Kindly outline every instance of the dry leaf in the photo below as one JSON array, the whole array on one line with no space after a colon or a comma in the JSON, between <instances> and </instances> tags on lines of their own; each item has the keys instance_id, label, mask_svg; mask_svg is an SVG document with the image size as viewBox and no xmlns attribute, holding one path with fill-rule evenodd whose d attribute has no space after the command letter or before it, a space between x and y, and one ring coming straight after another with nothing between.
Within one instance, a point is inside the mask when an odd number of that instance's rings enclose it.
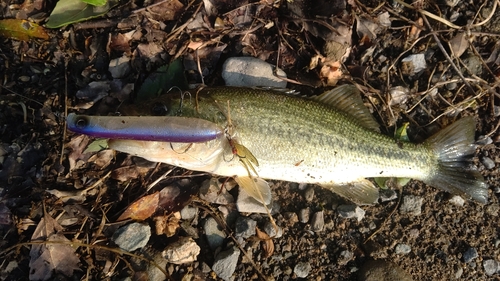
<instances>
[{"instance_id":1,"label":"dry leaf","mask_svg":"<svg viewBox=\"0 0 500 281\"><path fill-rule=\"evenodd\" d=\"M453 55L457 58L461 56L469 47L469 42L467 38L467 36L465 32L460 32L462 33L459 33L448 42L449 45Z\"/></svg>"},{"instance_id":2,"label":"dry leaf","mask_svg":"<svg viewBox=\"0 0 500 281\"><path fill-rule=\"evenodd\" d=\"M181 13L184 6L182 3L177 0L157 0L154 4L162 2L161 4L154 6L147 9L152 19L163 22L164 21L176 20Z\"/></svg>"},{"instance_id":3,"label":"dry leaf","mask_svg":"<svg viewBox=\"0 0 500 281\"><path fill-rule=\"evenodd\" d=\"M32 241L49 241L52 243L42 244L34 244L30 251L30 266L29 279L32 280L48 280L53 277L54 271L69 277L73 275L73 270L79 270L78 264L80 261L75 253L75 249L71 247L69 243L70 241L64 235L56 233L57 232L62 231L62 227L51 217L47 215L40 221L32 236Z\"/></svg>"},{"instance_id":4,"label":"dry leaf","mask_svg":"<svg viewBox=\"0 0 500 281\"><path fill-rule=\"evenodd\" d=\"M155 223L156 233L158 235L164 234L168 237L171 237L175 235L180 226L179 222L181 217L179 212L176 212L171 215L167 216L158 216L154 218Z\"/></svg>"},{"instance_id":5,"label":"dry leaf","mask_svg":"<svg viewBox=\"0 0 500 281\"><path fill-rule=\"evenodd\" d=\"M416 26L414 25L411 27L409 36L408 41L412 42L418 38L420 33L422 29L421 27L423 26L423 20L422 18L418 18L416 22L419 26Z\"/></svg>"},{"instance_id":6,"label":"dry leaf","mask_svg":"<svg viewBox=\"0 0 500 281\"><path fill-rule=\"evenodd\" d=\"M140 220L144 220L152 216L157 210L160 196L160 192L156 192L145 196L137 200L130 205L122 214L116 221L121 221L127 219Z\"/></svg>"},{"instance_id":7,"label":"dry leaf","mask_svg":"<svg viewBox=\"0 0 500 281\"><path fill-rule=\"evenodd\" d=\"M337 84L338 80L340 80L343 74L341 67L341 65L339 61L335 61L325 60L322 67L320 71L320 77L323 82L327 85L330 86L334 86Z\"/></svg>"},{"instance_id":8,"label":"dry leaf","mask_svg":"<svg viewBox=\"0 0 500 281\"><path fill-rule=\"evenodd\" d=\"M89 142L89 137L85 135L79 135L71 140L66 146L72 150L68 156L68 158L70 169L68 170L72 171L74 169L84 165L88 159L89 155L85 155L83 152L87 146Z\"/></svg>"},{"instance_id":9,"label":"dry leaf","mask_svg":"<svg viewBox=\"0 0 500 281\"><path fill-rule=\"evenodd\" d=\"M264 258L267 258L273 255L275 247L273 241L268 234L262 231L258 228L256 228L256 235L262 242L262 246L264 253Z\"/></svg>"},{"instance_id":10,"label":"dry leaf","mask_svg":"<svg viewBox=\"0 0 500 281\"><path fill-rule=\"evenodd\" d=\"M369 18L365 16L360 16L355 18L357 23L356 28L357 33L360 38L366 37L372 41L376 39L377 35L381 30L381 28L379 24L375 22L372 18Z\"/></svg>"}]
</instances>

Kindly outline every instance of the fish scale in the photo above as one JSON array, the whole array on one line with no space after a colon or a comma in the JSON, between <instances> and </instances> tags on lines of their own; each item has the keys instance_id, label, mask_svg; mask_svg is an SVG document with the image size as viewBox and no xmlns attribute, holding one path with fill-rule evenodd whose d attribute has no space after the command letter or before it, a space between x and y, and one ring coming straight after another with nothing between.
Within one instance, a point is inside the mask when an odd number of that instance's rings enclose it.
<instances>
[{"instance_id":1,"label":"fish scale","mask_svg":"<svg viewBox=\"0 0 500 281\"><path fill-rule=\"evenodd\" d=\"M229 99L231 116L235 121L235 126L242 143L256 156L260 164L258 170L260 177L305 182L316 183L319 178L334 182L347 182L363 177L391 176L419 178L428 172L428 163L435 161L437 157L432 155L427 147L404 143L404 149L393 139L364 128L349 117L329 107L293 96L276 96L260 92L249 94L221 90L216 92L211 91L211 97L220 104L226 104ZM224 114L228 111L222 107ZM302 160L299 166L294 165ZM419 161L413 161L416 157Z\"/></svg>"}]
</instances>

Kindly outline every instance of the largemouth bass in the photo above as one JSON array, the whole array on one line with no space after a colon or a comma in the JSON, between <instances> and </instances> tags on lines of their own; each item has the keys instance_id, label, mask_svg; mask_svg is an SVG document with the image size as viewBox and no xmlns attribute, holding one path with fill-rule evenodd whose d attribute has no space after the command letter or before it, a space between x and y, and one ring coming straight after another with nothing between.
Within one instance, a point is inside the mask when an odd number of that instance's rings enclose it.
<instances>
[{"instance_id":1,"label":"largemouth bass","mask_svg":"<svg viewBox=\"0 0 500 281\"><path fill-rule=\"evenodd\" d=\"M223 87L219 88L206 88L188 95L169 94L149 103L146 111L132 108L123 108L124 113L132 115L147 115L162 114L203 119L214 123L227 133L207 142L195 143L147 141L117 139L108 141L110 148L142 157L152 161L162 162L192 170L207 172L222 176L233 177L246 189L260 189L268 199L270 192L265 192L266 179L318 184L359 204L372 204L378 200L378 189L366 178L381 177L400 177L418 179L431 186L484 203L488 201L488 187L479 172L469 168L469 164L475 151L474 139L475 123L473 117L465 117L447 127L420 144L401 142L379 133L378 125L360 99L359 91L352 85L343 85L314 98L304 98L271 90Z\"/></svg>"}]
</instances>

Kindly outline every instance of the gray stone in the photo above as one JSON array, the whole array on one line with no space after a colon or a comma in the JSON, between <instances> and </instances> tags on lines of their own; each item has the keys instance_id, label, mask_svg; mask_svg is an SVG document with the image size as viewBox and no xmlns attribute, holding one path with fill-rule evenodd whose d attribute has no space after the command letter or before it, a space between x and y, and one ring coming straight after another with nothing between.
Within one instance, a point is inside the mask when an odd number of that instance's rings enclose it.
<instances>
[{"instance_id":1,"label":"gray stone","mask_svg":"<svg viewBox=\"0 0 500 281\"><path fill-rule=\"evenodd\" d=\"M311 265L307 262L300 262L296 264L293 270L293 271L298 278L306 278L309 274L312 269Z\"/></svg>"},{"instance_id":2,"label":"gray stone","mask_svg":"<svg viewBox=\"0 0 500 281\"><path fill-rule=\"evenodd\" d=\"M216 220L212 217L208 217L205 221L203 226L205 234L207 238L207 241L211 249L214 250L221 246L224 241L225 237L226 239L226 234L218 224Z\"/></svg>"},{"instance_id":3,"label":"gray stone","mask_svg":"<svg viewBox=\"0 0 500 281\"><path fill-rule=\"evenodd\" d=\"M359 207L355 205L339 205L337 209L337 211L340 217L345 218L355 218L359 221L358 222L362 220L364 218L365 212L364 210Z\"/></svg>"},{"instance_id":4,"label":"gray stone","mask_svg":"<svg viewBox=\"0 0 500 281\"><path fill-rule=\"evenodd\" d=\"M491 158L487 157L482 157L481 161L483 165L484 165L487 170L491 170L491 169L495 168L495 163Z\"/></svg>"},{"instance_id":5,"label":"gray stone","mask_svg":"<svg viewBox=\"0 0 500 281\"><path fill-rule=\"evenodd\" d=\"M462 197L458 195L455 195L448 201L454 205L459 207L463 207L463 206L465 202L465 201Z\"/></svg>"},{"instance_id":6,"label":"gray stone","mask_svg":"<svg viewBox=\"0 0 500 281\"><path fill-rule=\"evenodd\" d=\"M493 143L493 141L491 137L482 135L480 136L479 136L477 141L475 143L479 145L485 145Z\"/></svg>"},{"instance_id":7,"label":"gray stone","mask_svg":"<svg viewBox=\"0 0 500 281\"><path fill-rule=\"evenodd\" d=\"M230 203L234 203L234 199L232 195L228 193L226 189L225 190L215 177L208 180L205 180L202 184L200 188L200 198L211 203L221 204L222 205L226 205Z\"/></svg>"},{"instance_id":8,"label":"gray stone","mask_svg":"<svg viewBox=\"0 0 500 281\"><path fill-rule=\"evenodd\" d=\"M304 195L304 197L306 202L311 202L314 198L314 189L313 187L309 187L305 190Z\"/></svg>"},{"instance_id":9,"label":"gray stone","mask_svg":"<svg viewBox=\"0 0 500 281\"><path fill-rule=\"evenodd\" d=\"M243 188L239 188L239 191L236 203L237 210L241 213L260 213L267 214L268 211L272 213L272 210L273 202L266 207L263 203L258 201L253 197L248 194Z\"/></svg>"},{"instance_id":10,"label":"gray stone","mask_svg":"<svg viewBox=\"0 0 500 281\"><path fill-rule=\"evenodd\" d=\"M264 61L253 57L234 57L226 60L222 69L222 76L227 86L237 86L250 87L259 86L279 88L285 88L287 83L287 82L275 76L273 73L275 66L271 65ZM277 73L278 76L286 78L286 73L282 70L278 68Z\"/></svg>"},{"instance_id":11,"label":"gray stone","mask_svg":"<svg viewBox=\"0 0 500 281\"><path fill-rule=\"evenodd\" d=\"M198 211L198 208L187 205L180 211L181 217L184 220L190 220L194 219Z\"/></svg>"},{"instance_id":12,"label":"gray stone","mask_svg":"<svg viewBox=\"0 0 500 281\"><path fill-rule=\"evenodd\" d=\"M379 195L381 202L391 201L398 198L397 192L391 189L382 189L379 191Z\"/></svg>"},{"instance_id":13,"label":"gray stone","mask_svg":"<svg viewBox=\"0 0 500 281\"><path fill-rule=\"evenodd\" d=\"M483 267L486 274L486 275L490 276L495 274L496 273L500 270L500 263L492 259L488 259L483 261Z\"/></svg>"},{"instance_id":14,"label":"gray stone","mask_svg":"<svg viewBox=\"0 0 500 281\"><path fill-rule=\"evenodd\" d=\"M472 261L478 257L478 253L476 249L474 248L470 248L466 250L463 255L463 259L465 263L468 263Z\"/></svg>"},{"instance_id":15,"label":"gray stone","mask_svg":"<svg viewBox=\"0 0 500 281\"><path fill-rule=\"evenodd\" d=\"M188 263L196 261L201 249L191 237L182 237L177 241L167 246L162 253L162 255L169 263L180 264Z\"/></svg>"},{"instance_id":16,"label":"gray stone","mask_svg":"<svg viewBox=\"0 0 500 281\"><path fill-rule=\"evenodd\" d=\"M241 217L241 216L237 218L235 226L235 236L237 237L248 238L254 235L255 235L256 231L257 222L254 220L247 217Z\"/></svg>"},{"instance_id":17,"label":"gray stone","mask_svg":"<svg viewBox=\"0 0 500 281\"><path fill-rule=\"evenodd\" d=\"M363 281L413 281L412 277L405 271L395 264L386 261L380 260L372 260L365 263L361 268L358 275L358 280Z\"/></svg>"},{"instance_id":18,"label":"gray stone","mask_svg":"<svg viewBox=\"0 0 500 281\"><path fill-rule=\"evenodd\" d=\"M311 222L312 231L317 232L319 232L323 230L324 228L324 215L323 211L320 211L313 214Z\"/></svg>"},{"instance_id":19,"label":"gray stone","mask_svg":"<svg viewBox=\"0 0 500 281\"><path fill-rule=\"evenodd\" d=\"M229 249L225 251L220 252L215 258L214 265L213 263L212 269L216 274L220 278L224 280L231 280L231 277L235 271L238 260L240 254L240 250L234 246Z\"/></svg>"},{"instance_id":20,"label":"gray stone","mask_svg":"<svg viewBox=\"0 0 500 281\"><path fill-rule=\"evenodd\" d=\"M406 244L397 244L395 249L395 253L399 255L405 255L411 252L411 246L410 246Z\"/></svg>"},{"instance_id":21,"label":"gray stone","mask_svg":"<svg viewBox=\"0 0 500 281\"><path fill-rule=\"evenodd\" d=\"M269 221L267 222L266 222L263 228L263 229L270 237L274 238L278 238L282 237L283 233L283 229L279 226L278 225L276 230L275 226Z\"/></svg>"},{"instance_id":22,"label":"gray stone","mask_svg":"<svg viewBox=\"0 0 500 281\"><path fill-rule=\"evenodd\" d=\"M308 223L310 218L310 210L308 206L307 208L301 209L299 212L299 221L302 223Z\"/></svg>"},{"instance_id":23,"label":"gray stone","mask_svg":"<svg viewBox=\"0 0 500 281\"><path fill-rule=\"evenodd\" d=\"M404 196L403 201L400 207L400 213L403 214L409 214L415 216L417 216L421 214L421 210L423 202L423 198L418 196L409 195L405 195L407 196Z\"/></svg>"},{"instance_id":24,"label":"gray stone","mask_svg":"<svg viewBox=\"0 0 500 281\"><path fill-rule=\"evenodd\" d=\"M143 247L146 246L149 239L151 235L151 229L147 224L137 223L132 223L119 228L114 234L111 240L122 249L126 251L130 252Z\"/></svg>"}]
</instances>

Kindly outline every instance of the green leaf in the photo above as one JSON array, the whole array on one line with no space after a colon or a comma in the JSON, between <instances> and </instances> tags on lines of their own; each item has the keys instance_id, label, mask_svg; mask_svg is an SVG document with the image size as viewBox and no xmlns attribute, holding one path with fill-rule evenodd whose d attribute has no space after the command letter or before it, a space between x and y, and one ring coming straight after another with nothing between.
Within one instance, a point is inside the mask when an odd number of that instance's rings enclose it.
<instances>
[{"instance_id":1,"label":"green leaf","mask_svg":"<svg viewBox=\"0 0 500 281\"><path fill-rule=\"evenodd\" d=\"M105 5L100 6L96 6L86 3L81 0L60 0L56 5L50 16L46 25L49 28L56 28L67 25L73 23L79 22L93 18L98 17L105 14L113 7L118 4L118 0L113 0L105 1ZM89 0L91 1L98 2L103 0Z\"/></svg>"},{"instance_id":2,"label":"green leaf","mask_svg":"<svg viewBox=\"0 0 500 281\"><path fill-rule=\"evenodd\" d=\"M395 136L396 140L399 140L405 142L410 142L407 132L407 128L409 127L409 123L407 122L402 125L404 126L402 126L396 130Z\"/></svg>"},{"instance_id":3,"label":"green leaf","mask_svg":"<svg viewBox=\"0 0 500 281\"><path fill-rule=\"evenodd\" d=\"M169 64L161 67L147 77L139 90L137 94L136 101L144 101L153 98L157 97L166 92L173 87L177 87L181 89L187 89L187 84L186 79L184 75L184 71L182 59L178 58Z\"/></svg>"},{"instance_id":4,"label":"green leaf","mask_svg":"<svg viewBox=\"0 0 500 281\"><path fill-rule=\"evenodd\" d=\"M81 0L81 1L94 6L104 6L106 4L107 0Z\"/></svg>"},{"instance_id":5,"label":"green leaf","mask_svg":"<svg viewBox=\"0 0 500 281\"><path fill-rule=\"evenodd\" d=\"M95 152L99 152L100 151L108 148L108 139L98 139L89 144L83 153Z\"/></svg>"}]
</instances>

